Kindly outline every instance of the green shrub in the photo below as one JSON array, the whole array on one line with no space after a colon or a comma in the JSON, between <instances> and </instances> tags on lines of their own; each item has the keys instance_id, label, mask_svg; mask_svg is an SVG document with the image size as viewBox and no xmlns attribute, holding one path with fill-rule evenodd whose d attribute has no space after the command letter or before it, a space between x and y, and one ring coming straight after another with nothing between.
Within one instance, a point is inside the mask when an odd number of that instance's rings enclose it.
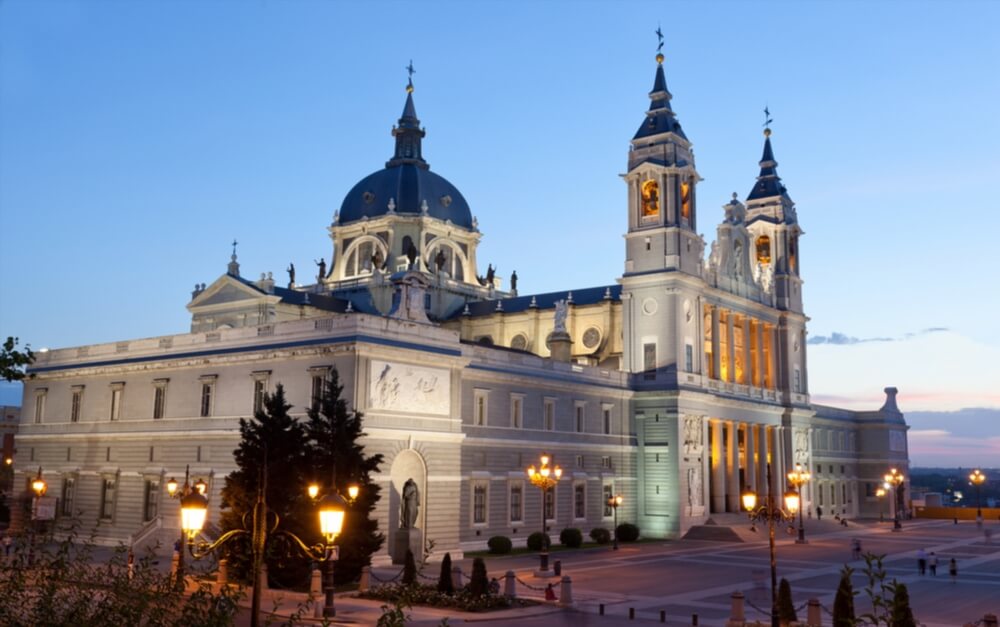
<instances>
[{"instance_id":1,"label":"green shrub","mask_svg":"<svg viewBox=\"0 0 1000 627\"><path fill-rule=\"evenodd\" d=\"M842 571L840 581L834 602L832 619L833 627L854 627L856 621L853 597L854 593L851 578L852 569L846 566Z\"/></svg>"},{"instance_id":2,"label":"green shrub","mask_svg":"<svg viewBox=\"0 0 1000 627\"><path fill-rule=\"evenodd\" d=\"M622 523L616 528L618 540L624 542L631 542L635 541L639 538L640 532L639 528L635 525L630 523Z\"/></svg>"},{"instance_id":3,"label":"green shrub","mask_svg":"<svg viewBox=\"0 0 1000 627\"><path fill-rule=\"evenodd\" d=\"M440 592L444 594L454 594L454 588L451 571L452 569L452 563L450 553L446 553L442 562L437 589Z\"/></svg>"},{"instance_id":4,"label":"green shrub","mask_svg":"<svg viewBox=\"0 0 1000 627\"><path fill-rule=\"evenodd\" d=\"M593 541L599 544L607 544L611 542L611 533L609 530L602 528L595 528L590 531L589 535Z\"/></svg>"},{"instance_id":5,"label":"green shrub","mask_svg":"<svg viewBox=\"0 0 1000 627\"><path fill-rule=\"evenodd\" d=\"M908 591L904 583L895 583L894 592L892 602L892 608L891 623L893 627L915 627L916 623L910 605Z\"/></svg>"},{"instance_id":6,"label":"green shrub","mask_svg":"<svg viewBox=\"0 0 1000 627\"><path fill-rule=\"evenodd\" d=\"M797 617L793 601L789 582L784 578L782 578L779 585L777 605L778 618L783 622L797 622Z\"/></svg>"},{"instance_id":7,"label":"green shrub","mask_svg":"<svg viewBox=\"0 0 1000 627\"><path fill-rule=\"evenodd\" d=\"M498 535L490 538L487 543L490 553L497 554L506 554L511 552L512 548L512 542L507 536Z\"/></svg>"},{"instance_id":8,"label":"green shrub","mask_svg":"<svg viewBox=\"0 0 1000 627\"><path fill-rule=\"evenodd\" d=\"M483 596L489 594L489 582L485 563L482 558L478 557L474 559L470 581L468 585L469 594L473 597Z\"/></svg>"},{"instance_id":9,"label":"green shrub","mask_svg":"<svg viewBox=\"0 0 1000 627\"><path fill-rule=\"evenodd\" d=\"M543 546L547 549L550 545L551 541L548 535L541 532L534 532L527 537L527 547L529 550L536 551L542 550Z\"/></svg>"},{"instance_id":10,"label":"green shrub","mask_svg":"<svg viewBox=\"0 0 1000 627\"><path fill-rule=\"evenodd\" d=\"M583 542L583 536L581 530L577 528L565 528L560 533L560 544L569 548L579 548Z\"/></svg>"}]
</instances>

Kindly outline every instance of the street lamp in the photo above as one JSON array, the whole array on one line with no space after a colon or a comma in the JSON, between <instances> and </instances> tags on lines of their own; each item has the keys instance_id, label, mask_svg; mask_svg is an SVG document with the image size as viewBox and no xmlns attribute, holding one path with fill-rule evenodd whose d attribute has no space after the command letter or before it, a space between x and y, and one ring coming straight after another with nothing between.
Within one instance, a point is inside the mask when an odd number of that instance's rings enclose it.
<instances>
[{"instance_id":1,"label":"street lamp","mask_svg":"<svg viewBox=\"0 0 1000 627\"><path fill-rule=\"evenodd\" d=\"M986 481L986 476L977 468L974 472L969 475L970 482L976 487L977 503L977 523L981 524L983 519L981 507L980 488L982 484Z\"/></svg>"},{"instance_id":2,"label":"street lamp","mask_svg":"<svg viewBox=\"0 0 1000 627\"><path fill-rule=\"evenodd\" d=\"M788 479L797 491L799 502L798 512L799 516L798 537L795 543L803 544L807 543L805 536L802 510L805 508L801 507L802 499L802 486L811 479L811 473L803 467L801 463L796 463L795 470L788 473Z\"/></svg>"},{"instance_id":3,"label":"street lamp","mask_svg":"<svg viewBox=\"0 0 1000 627\"><path fill-rule=\"evenodd\" d=\"M905 479L904 475L895 468L891 468L889 473L884 475L884 481L887 486L892 488L894 496L893 501L894 508L893 513L893 531L897 532L902 530L900 515L901 508L899 487L903 483Z\"/></svg>"},{"instance_id":4,"label":"street lamp","mask_svg":"<svg viewBox=\"0 0 1000 627\"><path fill-rule=\"evenodd\" d=\"M541 511L543 541L540 556L540 572L545 574L548 570L548 537L546 531L546 514L545 509L548 491L556 485L562 474L562 469L557 465L553 468L549 468L550 456L542 452L538 471L533 464L527 470L528 477L532 484L539 488L542 494Z\"/></svg>"},{"instance_id":5,"label":"street lamp","mask_svg":"<svg viewBox=\"0 0 1000 627\"><path fill-rule=\"evenodd\" d=\"M181 535L177 545L177 551L178 557L176 573L177 585L183 588L185 563L184 549L186 530L184 526L184 499L192 493L193 489L189 482L189 464L185 470L185 476L183 485L179 486L177 480L172 477L167 481L166 487L169 497L180 500L182 516L182 526ZM206 485L200 479L196 485ZM204 497L204 490L199 490L199 493ZM200 531L201 525L196 528ZM207 512L207 499L205 505ZM189 506L193 506L189 500ZM193 536L189 539L193 542ZM202 517L202 524L205 518ZM197 530L193 533L197 534Z\"/></svg>"},{"instance_id":6,"label":"street lamp","mask_svg":"<svg viewBox=\"0 0 1000 627\"><path fill-rule=\"evenodd\" d=\"M779 627L775 546L775 525L781 522L794 521L795 513L800 510L799 494L793 490L786 491L784 495L784 510L775 502L773 495L769 493L764 503L758 507L757 503L758 499L757 494L752 491L748 490L742 494L742 503L751 521L755 522L762 521L767 523L769 531L769 541L772 607L771 608L771 627ZM770 485L770 469L768 472Z\"/></svg>"},{"instance_id":7,"label":"street lamp","mask_svg":"<svg viewBox=\"0 0 1000 627\"><path fill-rule=\"evenodd\" d=\"M879 500L886 495L887 491L887 487L879 487L876 491L876 496ZM884 513L881 506L881 500L879 509L880 511L880 522L884 521ZM887 486L887 484L883 484L883 486Z\"/></svg>"},{"instance_id":8,"label":"street lamp","mask_svg":"<svg viewBox=\"0 0 1000 627\"><path fill-rule=\"evenodd\" d=\"M617 533L617 515L618 507L623 503L623 497L619 495L608 496L607 503L608 507L612 508L614 516L614 525L613 550L618 550L619 548Z\"/></svg>"},{"instance_id":9,"label":"street lamp","mask_svg":"<svg viewBox=\"0 0 1000 627\"><path fill-rule=\"evenodd\" d=\"M334 596L335 589L334 574L334 563L339 557L339 551L335 543L337 537L342 531L348 503L353 503L360 491L359 487L354 484L348 486L348 497L347 501L336 491L335 482L331 482L330 491L320 498L320 489L317 483L310 484L307 489L307 494L317 504L321 532L325 539L324 553L326 585L324 586L325 598L323 613L324 618L333 618L336 614Z\"/></svg>"}]
</instances>

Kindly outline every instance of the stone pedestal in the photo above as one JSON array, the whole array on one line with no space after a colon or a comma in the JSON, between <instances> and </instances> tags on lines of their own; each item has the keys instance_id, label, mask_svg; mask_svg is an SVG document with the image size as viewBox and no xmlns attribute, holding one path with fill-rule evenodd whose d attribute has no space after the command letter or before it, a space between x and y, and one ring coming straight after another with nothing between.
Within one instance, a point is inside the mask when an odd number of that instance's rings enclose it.
<instances>
[{"instance_id":1,"label":"stone pedestal","mask_svg":"<svg viewBox=\"0 0 1000 627\"><path fill-rule=\"evenodd\" d=\"M410 528L412 529L397 529L393 535L392 544L392 563L395 565L401 565L405 563L405 556L408 549L412 552L415 560L419 562L423 556L423 544L422 539L423 537L421 529Z\"/></svg>"},{"instance_id":2,"label":"stone pedestal","mask_svg":"<svg viewBox=\"0 0 1000 627\"><path fill-rule=\"evenodd\" d=\"M556 361L565 362L569 362L571 358L571 351L572 341L568 333L564 332L554 332L549 339L549 346L551 354L551 358Z\"/></svg>"}]
</instances>

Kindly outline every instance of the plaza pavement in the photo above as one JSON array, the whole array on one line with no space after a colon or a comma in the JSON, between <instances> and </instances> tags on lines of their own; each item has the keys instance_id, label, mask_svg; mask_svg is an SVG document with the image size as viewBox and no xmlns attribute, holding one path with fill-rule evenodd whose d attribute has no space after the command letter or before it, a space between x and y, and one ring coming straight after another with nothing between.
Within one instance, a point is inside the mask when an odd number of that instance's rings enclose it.
<instances>
[{"instance_id":1,"label":"plaza pavement","mask_svg":"<svg viewBox=\"0 0 1000 627\"><path fill-rule=\"evenodd\" d=\"M684 540L623 544L618 552L607 548L554 552L550 559L562 561L563 574L572 577L575 606L566 609L550 604L482 615L429 608L410 608L411 625L438 625L445 616L449 625L488 623L496 625L603 627L637 624L659 624L660 611L665 609L667 626L692 625L692 614L698 614L699 624L711 627L724 625L729 614L731 592L740 590L747 596L746 619L766 623L769 604L769 561L766 527L759 527L759 540L741 543ZM776 547L778 576L789 579L796 608L802 607L809 598L817 598L831 611L841 568L846 562L856 570L853 577L856 591L864 590L863 560L850 560L851 539L860 538L863 551L884 554L888 577L907 584L916 620L927 627L958 627L981 620L986 613L1000 614L1000 540L988 545L976 523L929 520L904 521L902 532L891 532L891 523L853 522L846 529L833 522L806 520L808 544L800 545L781 528ZM546 580L534 577L538 556L486 557L488 573L501 579L505 571L514 570L520 580L538 589ZM337 598L338 614L334 624L375 625L381 603L353 599L345 594ZM938 576L918 575L915 554L920 549L938 554ZM518 583L518 596L540 598L541 592ZM957 558L959 575L953 584L948 576L948 560ZM399 567L374 569L377 576L387 580L399 571ZM857 613L869 610L864 592L855 598ZM464 573L471 572L472 559L458 561ZM423 573L437 576L438 564L428 564ZM991 522L995 537L1000 536L1000 524ZM628 620L629 608L635 608L636 621ZM830 625L830 616L824 609L823 624ZM598 615L599 605L605 604L605 616ZM249 624L245 612L239 624ZM805 620L805 609L798 613Z\"/></svg>"}]
</instances>

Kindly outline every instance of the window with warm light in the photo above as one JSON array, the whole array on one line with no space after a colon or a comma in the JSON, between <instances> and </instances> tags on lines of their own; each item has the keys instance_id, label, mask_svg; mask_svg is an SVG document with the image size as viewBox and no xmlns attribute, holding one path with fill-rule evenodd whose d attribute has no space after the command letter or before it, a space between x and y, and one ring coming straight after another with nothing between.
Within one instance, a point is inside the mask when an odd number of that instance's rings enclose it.
<instances>
[{"instance_id":1,"label":"window with warm light","mask_svg":"<svg viewBox=\"0 0 1000 627\"><path fill-rule=\"evenodd\" d=\"M691 184L688 182L681 182L681 217L683 221L690 221L691 217L691 208L692 204L691 199Z\"/></svg>"},{"instance_id":2,"label":"window with warm light","mask_svg":"<svg viewBox=\"0 0 1000 627\"><path fill-rule=\"evenodd\" d=\"M768 235L760 235L756 241L756 254L758 262L762 264L768 264L771 260L771 252L770 239Z\"/></svg>"},{"instance_id":3,"label":"window with warm light","mask_svg":"<svg viewBox=\"0 0 1000 627\"><path fill-rule=\"evenodd\" d=\"M643 182L641 187L642 203L642 217L653 217L659 215L659 190L658 183L654 180L648 180Z\"/></svg>"}]
</instances>

